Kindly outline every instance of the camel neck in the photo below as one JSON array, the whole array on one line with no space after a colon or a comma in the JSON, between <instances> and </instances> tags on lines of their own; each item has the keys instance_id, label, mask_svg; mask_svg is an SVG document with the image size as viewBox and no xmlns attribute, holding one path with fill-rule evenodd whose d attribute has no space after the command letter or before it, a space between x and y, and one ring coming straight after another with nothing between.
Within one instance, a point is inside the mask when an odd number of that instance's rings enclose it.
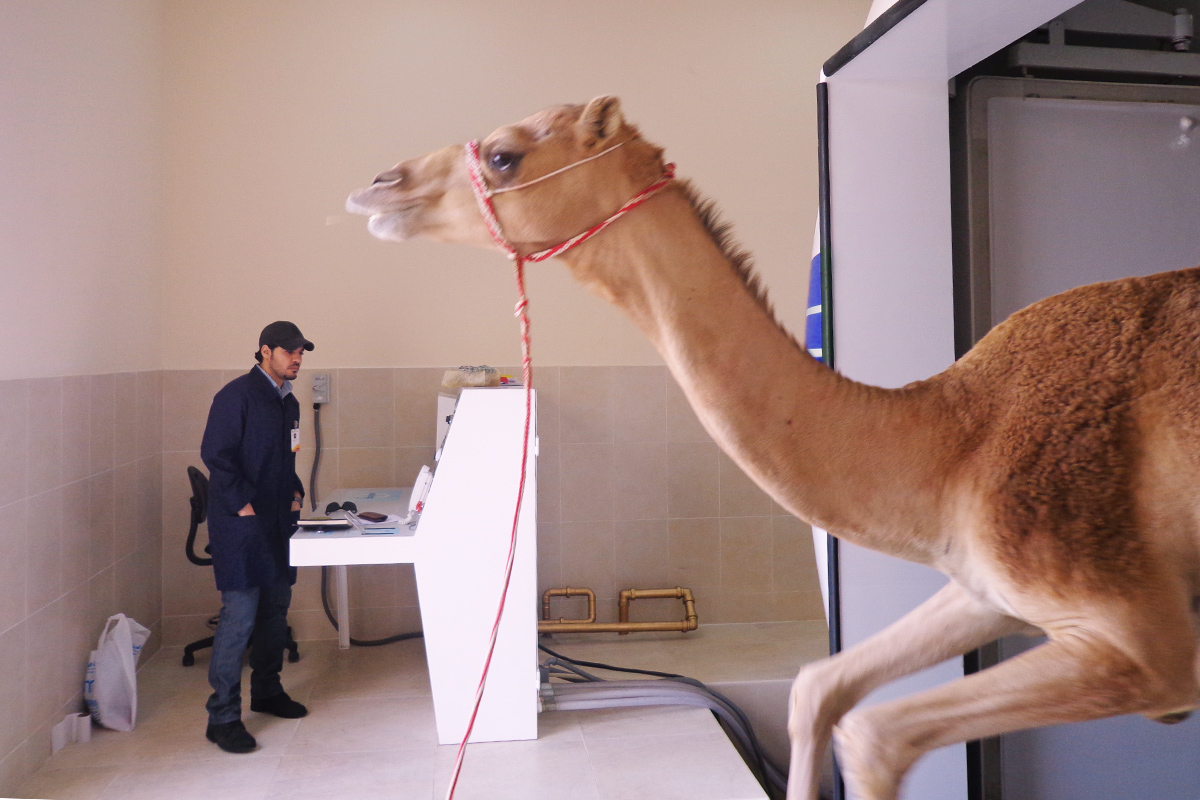
<instances>
[{"instance_id":1,"label":"camel neck","mask_svg":"<svg viewBox=\"0 0 1200 800\"><path fill-rule=\"evenodd\" d=\"M620 307L657 348L708 432L744 470L786 508L807 521L875 549L928 563L943 525L929 517L943 509L944 475L939 474L941 444L953 440L931 385L889 390L862 385L841 377L815 360L781 327L717 245L682 191L665 192L565 259L576 278Z\"/></svg>"}]
</instances>

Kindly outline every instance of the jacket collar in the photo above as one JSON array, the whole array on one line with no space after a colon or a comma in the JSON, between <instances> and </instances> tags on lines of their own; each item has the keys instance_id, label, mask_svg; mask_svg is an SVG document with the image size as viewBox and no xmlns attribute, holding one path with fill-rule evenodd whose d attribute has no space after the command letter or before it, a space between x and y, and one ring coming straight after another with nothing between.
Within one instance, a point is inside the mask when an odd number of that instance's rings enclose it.
<instances>
[{"instance_id":1,"label":"jacket collar","mask_svg":"<svg viewBox=\"0 0 1200 800\"><path fill-rule=\"evenodd\" d=\"M277 402L283 400L292 393L292 383L285 380L282 391L262 368L256 364L249 372L250 382L264 398L269 398Z\"/></svg>"}]
</instances>

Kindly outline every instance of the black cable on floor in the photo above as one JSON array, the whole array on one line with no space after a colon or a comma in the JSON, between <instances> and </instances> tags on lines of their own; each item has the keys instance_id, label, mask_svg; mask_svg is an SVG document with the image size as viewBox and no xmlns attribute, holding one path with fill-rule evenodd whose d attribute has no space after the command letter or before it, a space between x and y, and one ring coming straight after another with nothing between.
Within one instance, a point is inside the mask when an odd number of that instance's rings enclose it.
<instances>
[{"instance_id":1,"label":"black cable on floor","mask_svg":"<svg viewBox=\"0 0 1200 800\"><path fill-rule=\"evenodd\" d=\"M773 788L786 790L787 773L771 761L765 754L749 720L741 709L727 697L696 679L679 674L625 667L576 659L560 654L539 643L538 648L564 664L625 673L647 675L694 686L711 696L728 709L747 733L745 745L750 751L749 758L754 762L751 766L761 786L771 796ZM590 676L580 670L572 670L581 680L604 682L605 679ZM729 732L719 714L711 712L728 736Z\"/></svg>"},{"instance_id":2,"label":"black cable on floor","mask_svg":"<svg viewBox=\"0 0 1200 800\"><path fill-rule=\"evenodd\" d=\"M320 412L321 404L315 402L313 406L314 416L314 428L315 442L314 459L310 475L309 493L310 503L310 509L315 512L317 501L317 479L322 451L322 442L320 418Z\"/></svg>"},{"instance_id":3,"label":"black cable on floor","mask_svg":"<svg viewBox=\"0 0 1200 800\"><path fill-rule=\"evenodd\" d=\"M368 647L385 645L399 641L423 637L423 631L416 631L403 633L376 640L361 640L350 637L350 645ZM321 595L322 605L327 618L335 630L339 630L339 626L332 612L328 601L327 584L327 577L328 567L324 566L321 569Z\"/></svg>"},{"instance_id":4,"label":"black cable on floor","mask_svg":"<svg viewBox=\"0 0 1200 800\"><path fill-rule=\"evenodd\" d=\"M578 666L596 668L628 673L648 675L665 678L681 678L686 677L678 674L631 668L618 667L601 663L574 659L558 653L539 643L538 649L554 657Z\"/></svg>"}]
</instances>

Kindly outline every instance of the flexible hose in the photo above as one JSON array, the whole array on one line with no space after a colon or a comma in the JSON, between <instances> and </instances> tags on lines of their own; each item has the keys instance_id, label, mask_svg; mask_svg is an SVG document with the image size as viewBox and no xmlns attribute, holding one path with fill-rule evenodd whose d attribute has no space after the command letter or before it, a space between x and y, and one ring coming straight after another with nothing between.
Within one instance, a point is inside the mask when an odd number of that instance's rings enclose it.
<instances>
[{"instance_id":1,"label":"flexible hose","mask_svg":"<svg viewBox=\"0 0 1200 800\"><path fill-rule=\"evenodd\" d=\"M320 417L321 404L314 402L314 432L315 444L314 459L310 475L309 494L311 510L315 511L317 504L317 479L322 450L322 443ZM350 637L350 644L357 646L379 646L403 640L422 637L423 631L416 631L396 635L376 640L361 640ZM327 580L328 570L327 566L322 566L321 573L321 593L322 605L327 618L335 630L339 630L339 626L331 610L328 600Z\"/></svg>"},{"instance_id":2,"label":"flexible hose","mask_svg":"<svg viewBox=\"0 0 1200 800\"><path fill-rule=\"evenodd\" d=\"M786 775L765 756L749 721L739 707L727 698L699 681L679 674L623 667L596 662L574 659L558 653L539 643L539 649L553 657L546 663L556 663L569 669L586 678L591 674L571 667L582 666L613 671L654 676L694 685L718 698L728 705L734 715L738 717L751 737L751 746L747 751L758 765L761 773L768 776L773 773L784 776L783 783L786 787ZM597 679L595 675L588 679Z\"/></svg>"},{"instance_id":3,"label":"flexible hose","mask_svg":"<svg viewBox=\"0 0 1200 800\"><path fill-rule=\"evenodd\" d=\"M550 668L555 668L562 671L572 673L583 680L590 681L602 681L603 679L591 673L585 671L571 664L565 663L561 663L557 658L552 658L543 663L543 665Z\"/></svg>"},{"instance_id":4,"label":"flexible hose","mask_svg":"<svg viewBox=\"0 0 1200 800\"><path fill-rule=\"evenodd\" d=\"M322 444L320 420L320 403L314 403L314 436L315 442L314 459L310 475L309 493L310 501L310 510L315 511L317 502L317 478L322 450Z\"/></svg>"},{"instance_id":5,"label":"flexible hose","mask_svg":"<svg viewBox=\"0 0 1200 800\"><path fill-rule=\"evenodd\" d=\"M594 683L561 685L553 688L555 705L559 705L560 697L565 698L560 702L572 702L581 697L591 699L640 699L669 698L673 700L684 698L699 698L703 705L728 717L731 725L741 732L741 737L749 744L751 735L748 722L732 704L719 698L710 692L687 684L681 684L670 681L605 681L598 685Z\"/></svg>"},{"instance_id":6,"label":"flexible hose","mask_svg":"<svg viewBox=\"0 0 1200 800\"><path fill-rule=\"evenodd\" d=\"M554 675L571 683L551 685L553 708L564 710L591 708L663 705L681 705L706 708L711 711L741 752L763 789L774 798L786 792L787 774L767 758L745 713L728 698L695 679L673 673L636 669L574 659L555 652L539 643L539 649L552 656L541 664L547 672L566 672L570 675ZM580 666L619 672L650 675L664 680L606 680L584 670ZM584 703L600 705L576 705Z\"/></svg>"},{"instance_id":7,"label":"flexible hose","mask_svg":"<svg viewBox=\"0 0 1200 800\"><path fill-rule=\"evenodd\" d=\"M404 640L423 637L423 631L415 631L395 635L377 640L361 640L349 637L350 645L368 647L384 645ZM321 598L324 611L327 618L335 630L339 630L339 626L331 610L328 599L327 582L328 567L322 565L321 572Z\"/></svg>"},{"instance_id":8,"label":"flexible hose","mask_svg":"<svg viewBox=\"0 0 1200 800\"><path fill-rule=\"evenodd\" d=\"M614 666L598 662L592 662L574 659L558 653L539 643L539 649L553 657L545 663L560 665L590 680L605 680L577 668L579 666L584 666L612 671L650 675L693 685L706 692L718 698L729 706L747 728L750 728L750 723L741 710L729 699L697 680L680 674Z\"/></svg>"},{"instance_id":9,"label":"flexible hose","mask_svg":"<svg viewBox=\"0 0 1200 800\"><path fill-rule=\"evenodd\" d=\"M570 658L558 653L539 643L538 649L563 662L579 666L635 674L640 674L668 678L683 678L686 677L675 673L671 673L633 668L620 667L597 662L593 662Z\"/></svg>"},{"instance_id":10,"label":"flexible hose","mask_svg":"<svg viewBox=\"0 0 1200 800\"><path fill-rule=\"evenodd\" d=\"M646 686L639 689L629 688L613 691L586 684L569 684L555 687L552 701L555 709L568 710L579 707L577 703L609 703L617 706L634 705L683 705L707 708L720 716L724 716L729 725L736 731L739 739L749 746L749 733L735 715L722 703L708 695L663 687L659 688Z\"/></svg>"}]
</instances>

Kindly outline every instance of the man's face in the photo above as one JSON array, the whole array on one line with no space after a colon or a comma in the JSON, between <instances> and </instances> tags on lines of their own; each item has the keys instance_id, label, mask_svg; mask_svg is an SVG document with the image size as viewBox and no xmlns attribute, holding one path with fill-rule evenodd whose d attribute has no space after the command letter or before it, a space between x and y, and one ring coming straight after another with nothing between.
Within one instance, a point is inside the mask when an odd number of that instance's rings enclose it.
<instances>
[{"instance_id":1,"label":"man's face","mask_svg":"<svg viewBox=\"0 0 1200 800\"><path fill-rule=\"evenodd\" d=\"M263 369L278 382L295 379L301 366L304 350L303 346L291 351L286 350L282 347L275 347L268 352L267 347L264 345L261 351L263 356Z\"/></svg>"}]
</instances>

